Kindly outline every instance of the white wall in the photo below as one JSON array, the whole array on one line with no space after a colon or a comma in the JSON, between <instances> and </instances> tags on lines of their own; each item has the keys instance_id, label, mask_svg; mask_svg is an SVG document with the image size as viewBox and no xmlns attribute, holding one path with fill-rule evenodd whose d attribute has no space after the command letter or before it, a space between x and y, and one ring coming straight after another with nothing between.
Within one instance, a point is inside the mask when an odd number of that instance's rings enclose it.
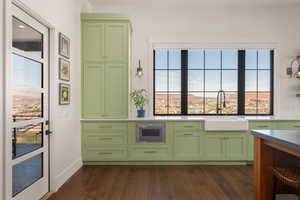
<instances>
[{"instance_id":1,"label":"white wall","mask_svg":"<svg viewBox=\"0 0 300 200\"><path fill-rule=\"evenodd\" d=\"M3 92L3 69L2 71L4 65L3 58L3 49L4 51L3 42L3 31L0 31L0 63L1 67L0 74L0 178L0 200L4 199L3 198L3 189L4 181L3 177L4 157L4 149L3 145L4 137L3 130L4 132L3 123L3 95L4 97ZM4 16L4 2L2 1L0 1L0 30L3 30Z\"/></svg>"},{"instance_id":2,"label":"white wall","mask_svg":"<svg viewBox=\"0 0 300 200\"><path fill-rule=\"evenodd\" d=\"M290 62L291 58L300 53L300 43L298 39L300 31L299 21L300 17L299 8L299 4L291 6L281 5L272 7L271 4L265 7L261 6L259 2L255 5L247 4L245 6L232 4L228 6L200 5L199 1L195 1L190 5L185 1L174 0L174 1L166 3L162 1L155 1L139 3L127 3L124 1L120 4L108 1L98 3L93 5L93 12L124 13L130 15L133 26L133 67L137 67L138 59L142 60L143 66L148 71L142 79L136 79L133 73L133 88L140 87L151 88L152 83L151 74L152 68L149 63L152 58L149 54L149 42L187 42L210 43L226 43L230 44L239 43L245 43L245 47L249 46L249 43L276 43L278 46L277 56L278 62L275 67L279 72L276 77L277 89L278 89L276 102L278 108L275 112L279 113L282 116L300 115L300 99L295 97L296 90L300 91L299 86L299 81L287 78L285 71Z\"/></svg>"},{"instance_id":3,"label":"white wall","mask_svg":"<svg viewBox=\"0 0 300 200\"><path fill-rule=\"evenodd\" d=\"M51 100L52 104L51 110L52 116L51 126L54 133L51 137L50 141L53 152L51 155L52 162L51 169L51 177L52 175L51 186L52 190L58 189L76 170L82 166L81 155L80 126L80 53L80 15L82 3L81 1L67 0L62 1L60 0L42 1L38 0L22 0L21 2L36 13L55 28L54 41L54 53L53 66L50 70L52 75L50 88L52 88ZM58 86L59 82L58 77L58 33L61 32L68 36L71 40L71 104L67 106L58 106ZM2 83L3 77L1 77L0 90L0 96L3 97ZM2 111L2 98L0 101L0 114L1 112L0 122L1 128ZM3 177L0 173L0 185L2 186ZM0 155L0 160L1 168L3 165L2 155ZM4 44L1 36L0 44L1 48ZM2 37L2 16L1 18L1 35ZM0 142L1 153L3 149ZM2 55L2 49L1 50L1 57ZM2 74L2 69L0 75Z\"/></svg>"}]
</instances>

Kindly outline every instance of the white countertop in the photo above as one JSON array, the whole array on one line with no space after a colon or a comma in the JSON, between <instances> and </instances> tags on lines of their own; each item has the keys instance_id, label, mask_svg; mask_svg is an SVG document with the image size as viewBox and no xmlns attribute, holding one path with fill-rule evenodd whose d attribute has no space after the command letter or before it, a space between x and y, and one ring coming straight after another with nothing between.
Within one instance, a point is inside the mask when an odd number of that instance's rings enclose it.
<instances>
[{"instance_id":1,"label":"white countertop","mask_svg":"<svg viewBox=\"0 0 300 200\"><path fill-rule=\"evenodd\" d=\"M278 117L280 116L155 116L153 117L136 118L118 119L86 119L81 119L81 121L203 121L209 119L220 119L220 120L229 118L238 120L239 119L253 120L267 120L265 121L274 120L279 120L277 121L284 120L300 120L300 116L294 116L288 117L284 116Z\"/></svg>"}]
</instances>

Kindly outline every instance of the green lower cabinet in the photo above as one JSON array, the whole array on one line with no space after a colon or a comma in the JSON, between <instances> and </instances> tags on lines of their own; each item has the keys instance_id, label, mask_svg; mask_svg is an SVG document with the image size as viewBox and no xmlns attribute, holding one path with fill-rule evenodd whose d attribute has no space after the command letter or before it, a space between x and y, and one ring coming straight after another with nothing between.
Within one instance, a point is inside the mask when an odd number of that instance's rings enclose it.
<instances>
[{"instance_id":1,"label":"green lower cabinet","mask_svg":"<svg viewBox=\"0 0 300 200\"><path fill-rule=\"evenodd\" d=\"M210 161L235 161L246 160L247 158L247 140L246 133L227 135L229 134L225 132L220 134L216 135L212 133L206 133L205 140L205 151L204 149L205 154L204 159Z\"/></svg>"},{"instance_id":2,"label":"green lower cabinet","mask_svg":"<svg viewBox=\"0 0 300 200\"><path fill-rule=\"evenodd\" d=\"M247 158L247 136L245 132L244 134L238 135L233 135L226 137L225 138L225 159L233 161L234 160L246 160Z\"/></svg>"},{"instance_id":3,"label":"green lower cabinet","mask_svg":"<svg viewBox=\"0 0 300 200\"><path fill-rule=\"evenodd\" d=\"M270 130L277 129L277 125L276 121L250 121L249 124L249 130L247 136L248 134L248 148L247 153L248 151L247 160L249 161L253 161L254 157L254 138L252 134L251 135L251 130Z\"/></svg>"},{"instance_id":4,"label":"green lower cabinet","mask_svg":"<svg viewBox=\"0 0 300 200\"><path fill-rule=\"evenodd\" d=\"M187 131L181 132L182 131L178 132L175 131L174 140L174 159L177 160L198 160L201 158L202 154L202 146L201 144L202 142L200 133Z\"/></svg>"},{"instance_id":5,"label":"green lower cabinet","mask_svg":"<svg viewBox=\"0 0 300 200\"><path fill-rule=\"evenodd\" d=\"M276 129L281 130L300 130L300 121L280 121L276 123Z\"/></svg>"},{"instance_id":6,"label":"green lower cabinet","mask_svg":"<svg viewBox=\"0 0 300 200\"><path fill-rule=\"evenodd\" d=\"M172 154L171 149L169 146L165 145L134 145L128 147L128 160L141 161L151 161L166 160L164 161L172 160Z\"/></svg>"},{"instance_id":7,"label":"green lower cabinet","mask_svg":"<svg viewBox=\"0 0 300 200\"><path fill-rule=\"evenodd\" d=\"M205 156L205 160L215 160L213 161L220 160L224 160L224 144L223 139L224 141L224 136L220 135L211 135L207 134L205 137L205 151L204 149Z\"/></svg>"},{"instance_id":8,"label":"green lower cabinet","mask_svg":"<svg viewBox=\"0 0 300 200\"><path fill-rule=\"evenodd\" d=\"M247 160L252 161L254 160L254 136L250 133L248 133L248 151Z\"/></svg>"}]
</instances>

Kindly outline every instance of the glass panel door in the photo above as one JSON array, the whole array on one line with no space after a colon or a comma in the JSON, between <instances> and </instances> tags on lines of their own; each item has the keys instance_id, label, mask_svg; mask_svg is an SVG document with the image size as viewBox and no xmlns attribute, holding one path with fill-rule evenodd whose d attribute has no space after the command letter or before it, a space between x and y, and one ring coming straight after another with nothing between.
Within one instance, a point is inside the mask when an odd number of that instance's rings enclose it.
<instances>
[{"instance_id":1,"label":"glass panel door","mask_svg":"<svg viewBox=\"0 0 300 200\"><path fill-rule=\"evenodd\" d=\"M48 137L45 132L49 129L47 121L48 121L48 31L46 27L17 7L13 5L13 14L11 20L12 27L11 58L11 65L9 69L10 76L8 79L9 92L7 92L8 100L8 105L11 105L8 113L7 120L11 131L7 135L11 144L8 158L11 158L9 172L10 173L6 173L8 177L10 188L6 189L7 193L6 197L10 199L39 199L48 192L49 179L48 174Z\"/></svg>"}]
</instances>

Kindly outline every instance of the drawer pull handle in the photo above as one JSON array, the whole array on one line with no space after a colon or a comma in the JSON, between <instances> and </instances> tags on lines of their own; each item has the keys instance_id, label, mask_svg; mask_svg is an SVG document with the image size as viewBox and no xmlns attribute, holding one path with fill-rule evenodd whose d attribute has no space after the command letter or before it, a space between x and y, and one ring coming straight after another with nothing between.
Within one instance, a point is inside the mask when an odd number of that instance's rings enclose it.
<instances>
[{"instance_id":1,"label":"drawer pull handle","mask_svg":"<svg viewBox=\"0 0 300 200\"><path fill-rule=\"evenodd\" d=\"M157 152L155 151L144 151L144 153L149 154L153 154Z\"/></svg>"},{"instance_id":2,"label":"drawer pull handle","mask_svg":"<svg viewBox=\"0 0 300 200\"><path fill-rule=\"evenodd\" d=\"M184 134L184 136L193 136L193 134Z\"/></svg>"},{"instance_id":3,"label":"drawer pull handle","mask_svg":"<svg viewBox=\"0 0 300 200\"><path fill-rule=\"evenodd\" d=\"M112 128L112 126L100 126L97 128Z\"/></svg>"},{"instance_id":4,"label":"drawer pull handle","mask_svg":"<svg viewBox=\"0 0 300 200\"><path fill-rule=\"evenodd\" d=\"M112 140L112 138L101 138L98 140Z\"/></svg>"},{"instance_id":5,"label":"drawer pull handle","mask_svg":"<svg viewBox=\"0 0 300 200\"><path fill-rule=\"evenodd\" d=\"M184 126L184 128L193 128L193 126Z\"/></svg>"},{"instance_id":6,"label":"drawer pull handle","mask_svg":"<svg viewBox=\"0 0 300 200\"><path fill-rule=\"evenodd\" d=\"M299 128L300 128L300 125L296 125L292 127Z\"/></svg>"},{"instance_id":7,"label":"drawer pull handle","mask_svg":"<svg viewBox=\"0 0 300 200\"><path fill-rule=\"evenodd\" d=\"M269 128L269 126L265 125L262 125L257 127L261 128Z\"/></svg>"},{"instance_id":8,"label":"drawer pull handle","mask_svg":"<svg viewBox=\"0 0 300 200\"><path fill-rule=\"evenodd\" d=\"M108 155L112 154L112 152L98 152L99 155Z\"/></svg>"}]
</instances>

